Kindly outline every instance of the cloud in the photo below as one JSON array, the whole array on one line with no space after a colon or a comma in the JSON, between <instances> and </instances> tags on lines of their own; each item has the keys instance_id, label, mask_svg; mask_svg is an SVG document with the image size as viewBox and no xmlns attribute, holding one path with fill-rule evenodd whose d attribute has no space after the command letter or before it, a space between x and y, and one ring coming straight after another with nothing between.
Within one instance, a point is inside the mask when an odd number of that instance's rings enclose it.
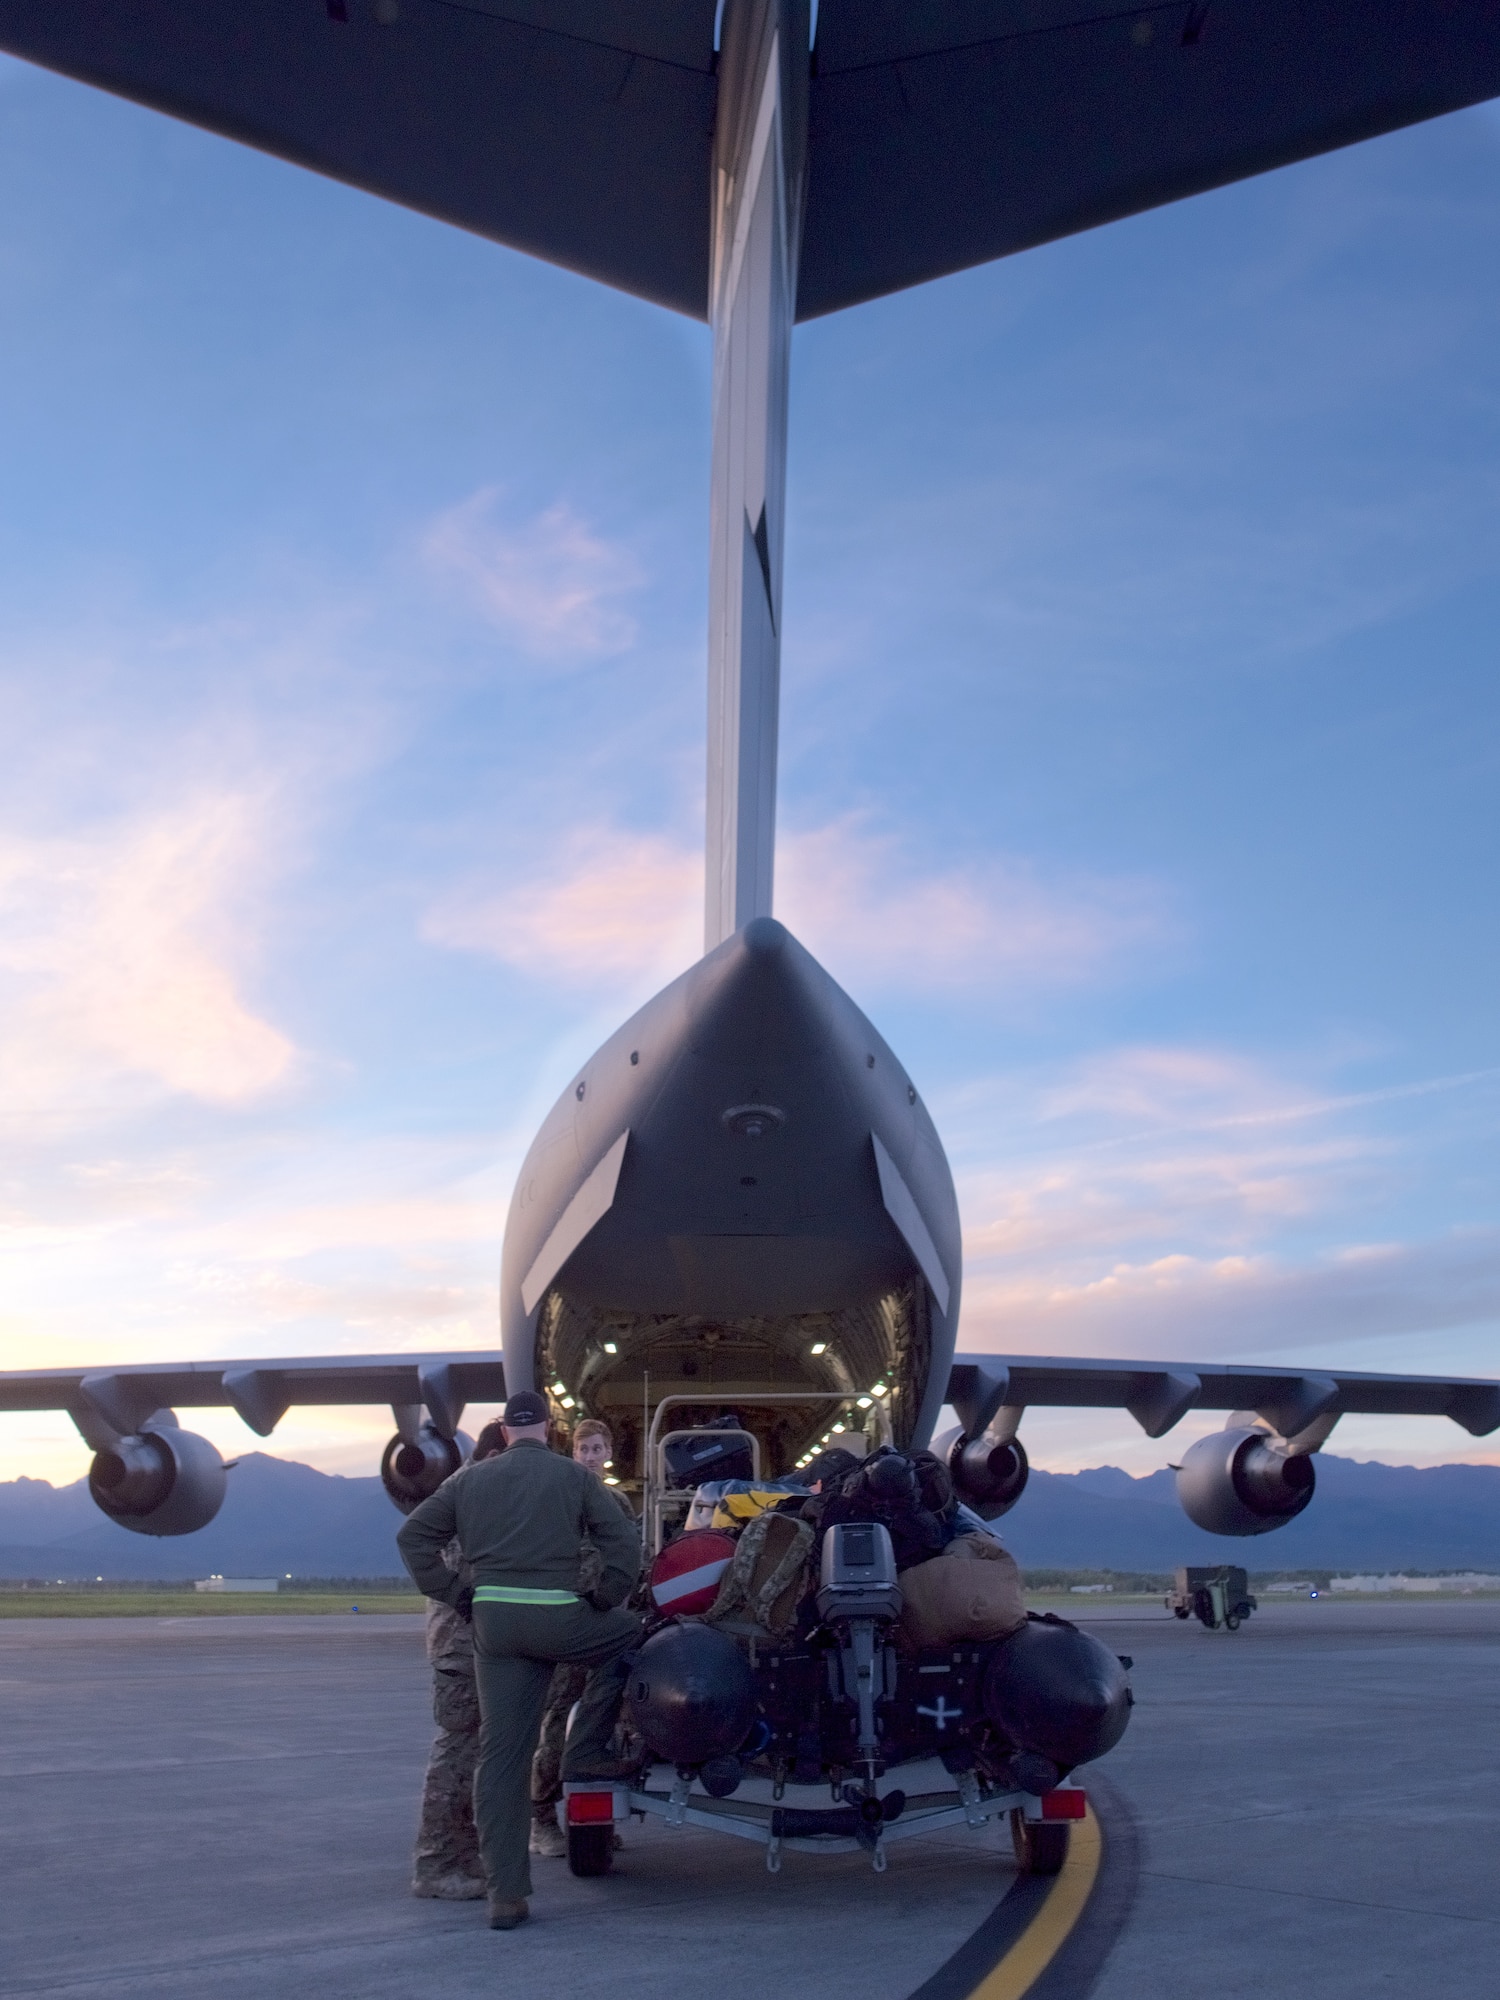
<instances>
[{"instance_id":1,"label":"cloud","mask_svg":"<svg viewBox=\"0 0 1500 2000\"><path fill-rule=\"evenodd\" d=\"M820 829L788 834L778 844L778 915L836 975L852 986L997 993L1047 988L1088 980L1133 947L1171 935L1161 896L1139 881L1084 877L1047 881L1025 863L986 863L921 874L894 840L848 817ZM701 951L702 860L699 851L660 834L636 834L598 824L574 833L553 868L500 893L459 889L433 907L422 928L429 941L492 956L545 980L583 987L665 980L693 962Z\"/></svg>"},{"instance_id":2,"label":"cloud","mask_svg":"<svg viewBox=\"0 0 1500 2000\"><path fill-rule=\"evenodd\" d=\"M458 891L434 906L423 923L423 935L431 942L496 958L542 980L577 988L670 979L701 953L703 873L702 855L665 837L597 826L579 830L565 843L555 868L500 893Z\"/></svg>"},{"instance_id":3,"label":"cloud","mask_svg":"<svg viewBox=\"0 0 1500 2000\"><path fill-rule=\"evenodd\" d=\"M1493 1071L1419 1080L1364 1092L1321 1091L1232 1050L1162 1046L1102 1051L1059 1078L1022 1079L971 1097L960 1113L974 1134L971 1167L960 1175L967 1264L964 1340L1011 1350L1222 1358L1286 1352L1314 1361L1319 1348L1476 1328L1500 1318L1500 1231L1454 1228L1417 1240L1368 1241L1374 1216L1411 1175L1410 1148L1433 1134L1391 1127L1383 1108L1399 1100L1438 1120L1456 1095L1452 1116L1461 1127L1472 1091L1494 1081ZM1005 1132L1010 1159L995 1159L994 1132Z\"/></svg>"},{"instance_id":4,"label":"cloud","mask_svg":"<svg viewBox=\"0 0 1500 2000\"><path fill-rule=\"evenodd\" d=\"M206 791L181 803L63 838L0 832L0 1082L10 1106L59 1107L108 1095L119 1079L149 1080L158 1089L229 1107L258 1097L288 1078L296 1053L285 1035L254 1011L241 992L248 902L261 871L266 800L243 793Z\"/></svg>"},{"instance_id":5,"label":"cloud","mask_svg":"<svg viewBox=\"0 0 1500 2000\"><path fill-rule=\"evenodd\" d=\"M1411 1338L1500 1321L1500 1231L1476 1228L1421 1242L1347 1246L1301 1262L1268 1254L1209 1258L1176 1253L1141 1263L1121 1263L1083 1283L1048 1283L1035 1272L1006 1277L992 1270L971 1282L965 1300L965 1340L1014 1352L1075 1352L1212 1359L1295 1352L1309 1364L1336 1346L1394 1336Z\"/></svg>"},{"instance_id":6,"label":"cloud","mask_svg":"<svg viewBox=\"0 0 1500 2000\"><path fill-rule=\"evenodd\" d=\"M383 1340L419 1347L472 1345L494 1301L475 1283L443 1282L437 1275L418 1282L410 1254L395 1259L396 1269L337 1280L318 1279L268 1263L174 1264L166 1274L168 1284L213 1312L219 1322L243 1320L257 1327L320 1323L358 1330L378 1329ZM492 1233L497 1219L492 1211L485 1219Z\"/></svg>"},{"instance_id":7,"label":"cloud","mask_svg":"<svg viewBox=\"0 0 1500 2000\"><path fill-rule=\"evenodd\" d=\"M521 526L508 526L497 519L498 489L486 487L436 518L424 538L423 554L435 573L456 579L487 617L536 658L558 662L579 662L620 653L635 643L636 624L616 601L639 586L643 578L626 551L598 537L566 503L557 503Z\"/></svg>"},{"instance_id":8,"label":"cloud","mask_svg":"<svg viewBox=\"0 0 1500 2000\"><path fill-rule=\"evenodd\" d=\"M1044 1092L1039 1110L1045 1120L1086 1118L1124 1120L1139 1128L1196 1126L1272 1116L1305 1095L1260 1064L1233 1051L1177 1045L1136 1045L1096 1052L1080 1061L1068 1076Z\"/></svg>"},{"instance_id":9,"label":"cloud","mask_svg":"<svg viewBox=\"0 0 1500 2000\"><path fill-rule=\"evenodd\" d=\"M960 864L924 873L913 867L896 838L873 830L863 818L850 815L821 828L792 833L777 846L778 912L812 950L851 986L983 991L995 995L1074 985L1099 977L1109 963L1144 945L1163 943L1175 930L1161 890L1142 879L1057 871L1045 874L1028 861L1004 858Z\"/></svg>"}]
</instances>

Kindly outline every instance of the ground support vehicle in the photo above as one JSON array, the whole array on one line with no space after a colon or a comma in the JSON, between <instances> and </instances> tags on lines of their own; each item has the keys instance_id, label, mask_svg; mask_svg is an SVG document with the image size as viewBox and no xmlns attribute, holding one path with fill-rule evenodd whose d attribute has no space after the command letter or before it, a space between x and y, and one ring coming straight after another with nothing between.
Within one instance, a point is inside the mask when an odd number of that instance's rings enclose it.
<instances>
[{"instance_id":1,"label":"ground support vehicle","mask_svg":"<svg viewBox=\"0 0 1500 2000\"><path fill-rule=\"evenodd\" d=\"M1164 1600L1167 1609L1183 1621L1195 1615L1206 1629L1233 1631L1258 1608L1258 1600L1249 1593L1247 1572L1239 1566L1223 1566L1215 1568L1183 1566L1176 1569L1174 1587Z\"/></svg>"}]
</instances>

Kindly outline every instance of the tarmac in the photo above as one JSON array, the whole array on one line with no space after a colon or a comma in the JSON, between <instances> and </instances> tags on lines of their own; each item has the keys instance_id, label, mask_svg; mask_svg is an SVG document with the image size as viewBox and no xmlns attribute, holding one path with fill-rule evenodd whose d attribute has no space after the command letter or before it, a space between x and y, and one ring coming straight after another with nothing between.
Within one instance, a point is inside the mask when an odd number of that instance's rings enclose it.
<instances>
[{"instance_id":1,"label":"tarmac","mask_svg":"<svg viewBox=\"0 0 1500 2000\"><path fill-rule=\"evenodd\" d=\"M421 1989L464 2000L521 1979L538 1991L635 2000L707 1992L716 2000L906 2000L917 1993L996 2000L999 1986L957 1976L954 1959L1016 1882L1005 1829L939 1835L894 1847L882 1876L862 1856L787 1856L774 1877L751 1845L708 1834L632 1825L612 1875L580 1881L560 1861L534 1863L533 1921L512 1934L490 1933L482 1904L421 1903L407 1894L414 1809L431 1729L419 1620L407 1617L16 1619L0 1625L0 1881L0 1992L68 2000L186 2000L210 1989L222 2000L306 1987L324 2000L405 2000ZM1036 2000L1141 2000L1313 1989L1325 2000L1407 1991L1434 2000L1493 1992L1500 1942L1500 1602L1271 1603L1236 1634L1209 1634L1150 1607L1089 1605L1078 1617L1134 1661L1135 1712L1123 1745L1087 1774L1104 1828L1104 1865L1078 1937L1027 1992Z\"/></svg>"}]
</instances>

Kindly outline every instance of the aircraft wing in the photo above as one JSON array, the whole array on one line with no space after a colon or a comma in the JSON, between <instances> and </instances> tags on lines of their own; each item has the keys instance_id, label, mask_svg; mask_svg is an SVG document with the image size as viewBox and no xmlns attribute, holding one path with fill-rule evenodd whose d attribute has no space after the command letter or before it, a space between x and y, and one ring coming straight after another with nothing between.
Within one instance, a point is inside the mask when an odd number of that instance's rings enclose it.
<instances>
[{"instance_id":1,"label":"aircraft wing","mask_svg":"<svg viewBox=\"0 0 1500 2000\"><path fill-rule=\"evenodd\" d=\"M798 316L805 319L1500 94L1500 9L1493 0L1193 0L1122 10L1100 0L821 0L813 61ZM12 0L0 0L1 48L693 316L708 312L715 0Z\"/></svg>"},{"instance_id":2,"label":"aircraft wing","mask_svg":"<svg viewBox=\"0 0 1500 2000\"><path fill-rule=\"evenodd\" d=\"M0 48L701 319L708 299L710 163L716 98L712 0L204 0L0 0Z\"/></svg>"},{"instance_id":3,"label":"aircraft wing","mask_svg":"<svg viewBox=\"0 0 1500 2000\"><path fill-rule=\"evenodd\" d=\"M130 1365L108 1369L19 1371L0 1374L0 1412L67 1410L91 1444L102 1426L122 1436L136 1432L154 1413L165 1408L232 1407L259 1436L268 1437L287 1410L294 1405L391 1405L399 1410L425 1405L439 1431L451 1438L467 1402L503 1402L506 1392L500 1354L464 1353Z\"/></svg>"},{"instance_id":4,"label":"aircraft wing","mask_svg":"<svg viewBox=\"0 0 1500 2000\"><path fill-rule=\"evenodd\" d=\"M821 0L809 116L808 185L797 315L810 318L1477 102L1500 92L1500 8L1491 0L1187 0L1130 9L1102 0Z\"/></svg>"},{"instance_id":5,"label":"aircraft wing","mask_svg":"<svg viewBox=\"0 0 1500 2000\"><path fill-rule=\"evenodd\" d=\"M1321 1419L1346 1414L1446 1415L1475 1437L1500 1429L1500 1382L1466 1378L1288 1370L1245 1366L960 1354L951 1365L947 1398L970 1437L981 1433L1002 1407L1122 1408L1129 1412L1151 1438L1163 1436L1191 1409L1255 1412L1288 1439Z\"/></svg>"}]
</instances>

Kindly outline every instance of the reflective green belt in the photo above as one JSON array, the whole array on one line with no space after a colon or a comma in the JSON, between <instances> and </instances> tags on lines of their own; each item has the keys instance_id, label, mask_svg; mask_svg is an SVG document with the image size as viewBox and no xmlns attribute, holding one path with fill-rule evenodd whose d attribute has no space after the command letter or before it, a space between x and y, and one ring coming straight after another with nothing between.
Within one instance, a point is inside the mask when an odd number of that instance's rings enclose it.
<instances>
[{"instance_id":1,"label":"reflective green belt","mask_svg":"<svg viewBox=\"0 0 1500 2000\"><path fill-rule=\"evenodd\" d=\"M474 1589L474 1601L511 1604L553 1606L572 1604L579 1601L576 1593L563 1590L535 1589L503 1586L481 1585Z\"/></svg>"}]
</instances>

